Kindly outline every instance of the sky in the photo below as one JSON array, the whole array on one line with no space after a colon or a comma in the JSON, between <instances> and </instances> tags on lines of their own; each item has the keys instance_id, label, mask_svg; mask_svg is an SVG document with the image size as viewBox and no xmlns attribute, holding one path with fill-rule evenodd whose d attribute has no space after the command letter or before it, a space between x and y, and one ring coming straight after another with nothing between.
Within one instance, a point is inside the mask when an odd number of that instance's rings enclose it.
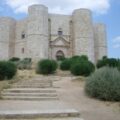
<instances>
[{"instance_id":1,"label":"sky","mask_svg":"<svg viewBox=\"0 0 120 120\"><path fill-rule=\"evenodd\" d=\"M93 19L95 23L99 23L97 22L103 23L106 25L107 37L108 55L108 57L112 58L112 57L116 58L120 58L120 0L58 0L60 1L56 0L0 0L0 16L9 16L14 18L18 20L23 18L27 16L27 7L33 4L42 4L46 5L49 9L49 12L52 13L67 14L71 14L74 9L82 8L86 8L90 9L93 13Z\"/></svg>"}]
</instances>

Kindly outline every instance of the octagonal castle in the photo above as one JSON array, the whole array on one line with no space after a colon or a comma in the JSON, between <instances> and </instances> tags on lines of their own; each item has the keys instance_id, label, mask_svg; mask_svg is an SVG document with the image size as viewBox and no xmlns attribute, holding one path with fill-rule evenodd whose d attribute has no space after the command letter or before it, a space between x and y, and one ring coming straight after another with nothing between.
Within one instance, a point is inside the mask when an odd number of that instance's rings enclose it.
<instances>
[{"instance_id":1,"label":"octagonal castle","mask_svg":"<svg viewBox=\"0 0 120 120\"><path fill-rule=\"evenodd\" d=\"M76 55L87 55L92 62L96 62L96 61L104 56L107 56L107 52L106 35L105 25L100 23L98 24L93 24L91 11L87 9L78 9L73 11L72 15L66 15L52 14L48 13L48 9L46 6L42 5L33 5L28 8L28 16L25 18L21 20L17 21L15 19L8 17L0 17L0 59L3 60L8 59L12 57L26 58L27 57L31 58L36 61L37 60L49 58L50 59L58 59L62 56L66 57L70 57Z\"/></svg>"}]
</instances>

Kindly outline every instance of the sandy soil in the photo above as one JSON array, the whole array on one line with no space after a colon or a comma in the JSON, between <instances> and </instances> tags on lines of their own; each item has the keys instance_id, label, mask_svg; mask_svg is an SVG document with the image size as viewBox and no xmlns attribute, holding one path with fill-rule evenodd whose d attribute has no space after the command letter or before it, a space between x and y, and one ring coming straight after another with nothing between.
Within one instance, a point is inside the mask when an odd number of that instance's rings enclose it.
<instances>
[{"instance_id":1,"label":"sandy soil","mask_svg":"<svg viewBox=\"0 0 120 120\"><path fill-rule=\"evenodd\" d=\"M106 102L97 100L89 97L85 95L84 89L85 81L83 78L75 80L72 80L72 77L60 77L62 78L55 82L55 86L59 87L61 87L57 89L58 92L61 100L65 102L70 106L74 108L75 108L80 111L82 118L84 118L86 120L120 120L120 102Z\"/></svg>"}]
</instances>

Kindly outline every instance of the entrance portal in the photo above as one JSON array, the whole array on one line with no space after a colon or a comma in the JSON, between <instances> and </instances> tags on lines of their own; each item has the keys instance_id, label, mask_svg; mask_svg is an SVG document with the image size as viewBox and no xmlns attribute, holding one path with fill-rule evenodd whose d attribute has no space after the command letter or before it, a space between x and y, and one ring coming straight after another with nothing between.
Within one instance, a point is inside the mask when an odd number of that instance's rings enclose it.
<instances>
[{"instance_id":1,"label":"entrance portal","mask_svg":"<svg viewBox=\"0 0 120 120\"><path fill-rule=\"evenodd\" d=\"M65 56L63 52L64 51L58 50L60 51L57 51L56 55L56 59L59 60L63 59L64 57L65 59Z\"/></svg>"}]
</instances>

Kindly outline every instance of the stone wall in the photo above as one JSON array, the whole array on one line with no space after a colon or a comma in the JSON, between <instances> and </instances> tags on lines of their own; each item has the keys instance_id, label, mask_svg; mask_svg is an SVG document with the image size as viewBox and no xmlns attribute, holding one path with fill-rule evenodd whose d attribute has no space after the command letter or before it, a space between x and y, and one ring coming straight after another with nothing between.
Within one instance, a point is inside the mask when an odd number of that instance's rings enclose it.
<instances>
[{"instance_id":1,"label":"stone wall","mask_svg":"<svg viewBox=\"0 0 120 120\"><path fill-rule=\"evenodd\" d=\"M74 54L77 55L86 55L88 56L90 60L94 62L94 45L93 30L92 20L91 11L90 11L86 9L78 9L74 11L73 14L73 23L74 39Z\"/></svg>"},{"instance_id":2,"label":"stone wall","mask_svg":"<svg viewBox=\"0 0 120 120\"><path fill-rule=\"evenodd\" d=\"M108 54L107 53L106 32L105 27L103 24L99 24L93 25L92 21L92 15L90 10L84 9L80 9L74 10L72 15L66 15L50 14L48 13L48 9L46 6L42 5L33 5L29 7L28 12L28 16L22 20L16 21L15 20L8 17L1 17L0 20L0 59L8 59L13 56L22 58L29 57L36 61L41 59L50 58L55 59L56 57L56 52L60 50L64 53L66 57L70 57L74 55L87 55L91 61L95 62L103 56ZM53 44L51 50L51 45L50 47L51 42L56 41L56 39L58 39L58 43ZM60 30L63 32L62 35L59 35L58 32ZM63 42L63 44L62 45L59 43ZM22 38L23 36L24 34L24 38ZM59 40L64 40L62 41Z\"/></svg>"},{"instance_id":3,"label":"stone wall","mask_svg":"<svg viewBox=\"0 0 120 120\"><path fill-rule=\"evenodd\" d=\"M37 60L38 59L43 59L48 58L48 43L49 45L48 38L48 8L42 5L34 5L30 7L29 8L28 22L27 29L27 53L28 57L30 57Z\"/></svg>"},{"instance_id":4,"label":"stone wall","mask_svg":"<svg viewBox=\"0 0 120 120\"><path fill-rule=\"evenodd\" d=\"M9 58L14 56L15 39L15 29L16 23L14 19L7 17L1 17L0 20L0 59L3 60L9 59Z\"/></svg>"},{"instance_id":5,"label":"stone wall","mask_svg":"<svg viewBox=\"0 0 120 120\"><path fill-rule=\"evenodd\" d=\"M96 24L94 26L94 35L95 49L95 56L96 62L99 58L100 60L103 56L107 56L107 43L106 38L107 40L106 35L106 28L104 24L100 23Z\"/></svg>"},{"instance_id":6,"label":"stone wall","mask_svg":"<svg viewBox=\"0 0 120 120\"><path fill-rule=\"evenodd\" d=\"M25 58L27 56L26 51L27 53L26 49L27 45L27 17L26 19L18 21L17 20L16 27L16 33L15 48L15 56L21 58ZM25 36L25 38L22 38L23 33ZM24 48L24 52L23 50Z\"/></svg>"}]
</instances>

